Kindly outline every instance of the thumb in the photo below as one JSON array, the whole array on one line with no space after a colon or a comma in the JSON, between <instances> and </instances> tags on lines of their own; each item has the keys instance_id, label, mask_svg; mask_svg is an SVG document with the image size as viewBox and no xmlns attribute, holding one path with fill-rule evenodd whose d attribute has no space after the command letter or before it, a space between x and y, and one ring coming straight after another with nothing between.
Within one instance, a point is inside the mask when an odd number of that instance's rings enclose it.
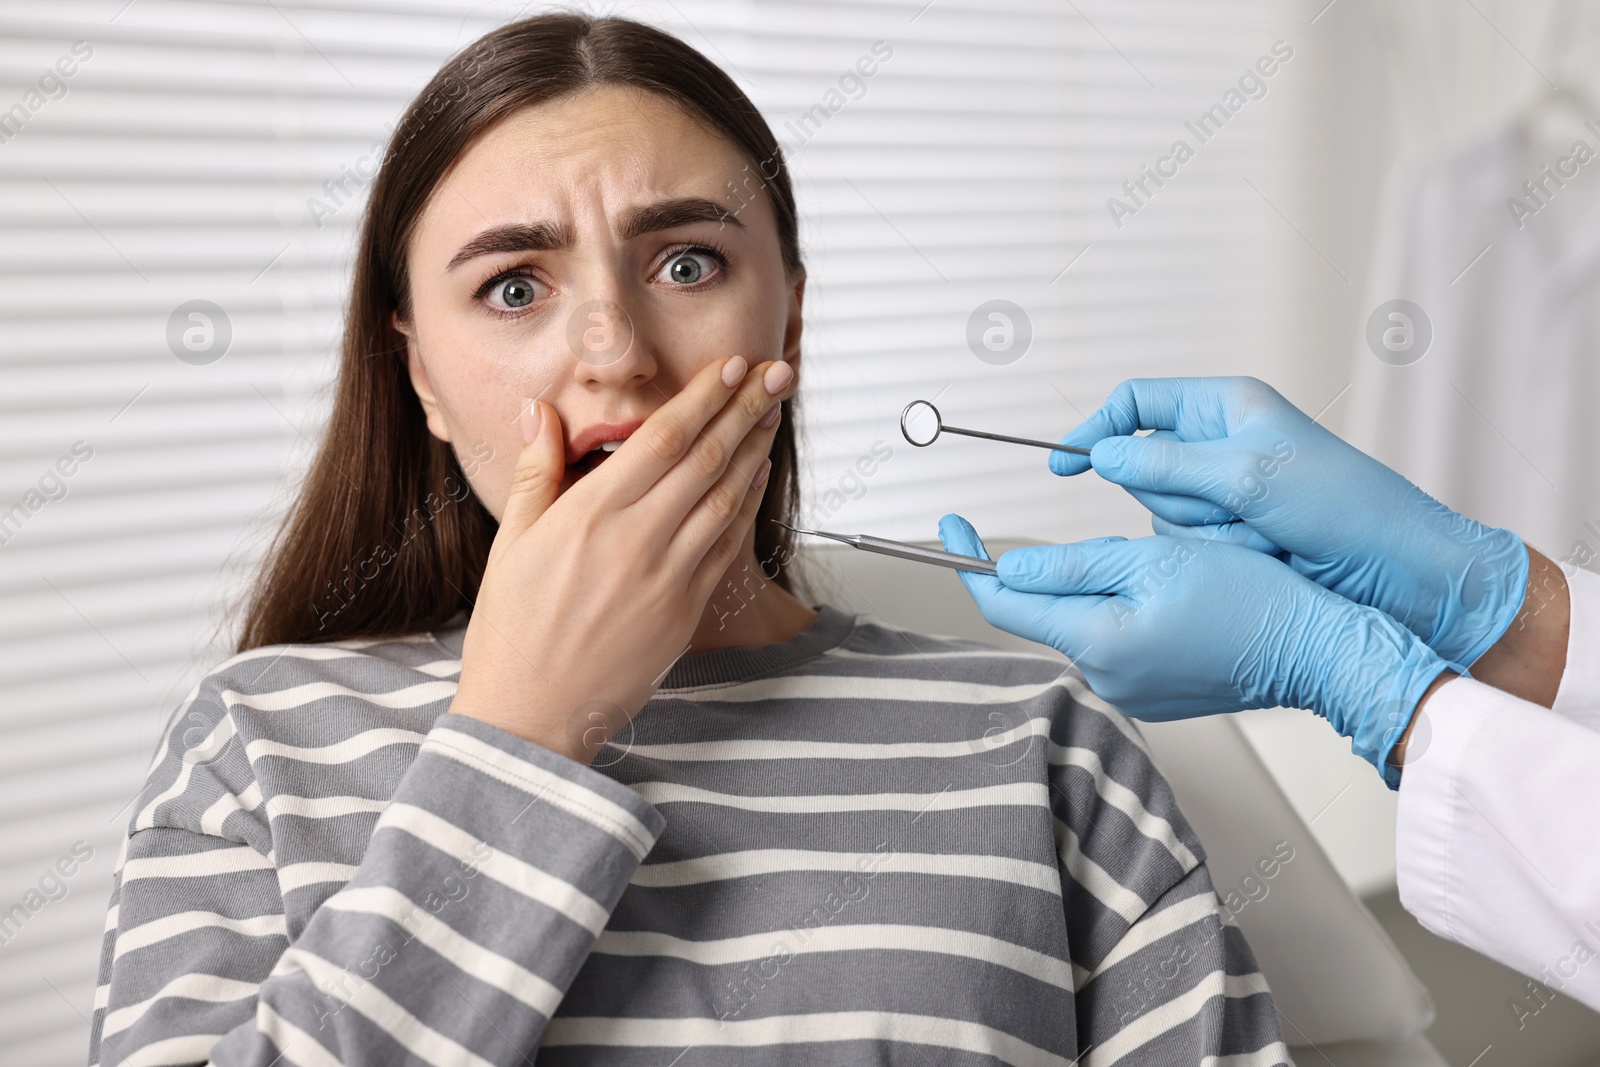
<instances>
[{"instance_id":1,"label":"thumb","mask_svg":"<svg viewBox=\"0 0 1600 1067\"><path fill-rule=\"evenodd\" d=\"M557 499L566 470L563 428L560 418L553 407L541 401L529 401L517 418L525 444L520 451L500 525L515 534L533 525Z\"/></svg>"}]
</instances>

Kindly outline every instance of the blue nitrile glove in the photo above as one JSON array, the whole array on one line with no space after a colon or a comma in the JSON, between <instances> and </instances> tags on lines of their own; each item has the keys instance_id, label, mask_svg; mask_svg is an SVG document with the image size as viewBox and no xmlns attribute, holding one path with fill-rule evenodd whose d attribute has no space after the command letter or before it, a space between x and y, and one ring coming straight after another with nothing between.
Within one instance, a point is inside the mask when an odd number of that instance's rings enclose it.
<instances>
[{"instance_id":1,"label":"blue nitrile glove","mask_svg":"<svg viewBox=\"0 0 1600 1067\"><path fill-rule=\"evenodd\" d=\"M1529 564L1528 550L1513 531L1482 525L1445 507L1395 472L1324 429L1263 382L1242 378L1139 379L1122 382L1095 414L1061 440L1093 451L1090 457L1052 452L1051 471L1068 476L1090 469L1125 488L1153 512L1156 533L1227 541L1275 553L1302 575L1351 600L1380 609L1404 624L1446 659L1469 666L1507 631L1524 602ZM1158 431L1145 438L1130 436L1141 429Z\"/></svg>"},{"instance_id":2,"label":"blue nitrile glove","mask_svg":"<svg viewBox=\"0 0 1600 1067\"><path fill-rule=\"evenodd\" d=\"M1014 549L998 558L998 577L963 571L961 577L987 620L997 627L1059 649L1077 665L1093 690L1129 717L1157 721L1279 705L1309 709L1322 716L1397 789L1399 774L1386 763L1425 690L1443 671L1455 668L1387 614L1331 593L1266 554L1235 545L1190 538L1155 536ZM949 514L940 521L940 537L949 552L987 556L978 535L963 518Z\"/></svg>"}]
</instances>

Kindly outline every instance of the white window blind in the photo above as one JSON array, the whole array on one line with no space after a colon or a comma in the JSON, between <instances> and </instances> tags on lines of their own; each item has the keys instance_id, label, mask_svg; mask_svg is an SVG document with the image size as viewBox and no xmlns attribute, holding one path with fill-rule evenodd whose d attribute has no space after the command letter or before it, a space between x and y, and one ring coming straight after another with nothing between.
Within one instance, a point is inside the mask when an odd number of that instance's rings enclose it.
<instances>
[{"instance_id":1,"label":"white window blind","mask_svg":"<svg viewBox=\"0 0 1600 1067\"><path fill-rule=\"evenodd\" d=\"M333 199L324 185L352 172L443 59L524 5L413 0L271 3L152 0L6 0L0 4L0 580L8 610L0 615L0 1036L8 1062L81 1063L101 926L118 840L162 724L199 675L228 653L223 614L285 505L324 415L360 202ZM1136 511L1108 486L1052 479L1038 452L953 438L917 451L900 441L895 420L908 399L929 397L956 424L1052 438L1079 421L1119 379L1136 374L1269 372L1270 264L1286 239L1306 270L1323 270L1276 207L1284 167L1268 153L1271 124L1288 120L1292 59L1118 229L1105 203L1158 158L1281 37L1296 43L1265 0L1062 3L1058 0L856 2L663 0L604 8L667 28L727 68L790 146L810 135L793 160L809 272L802 423L812 513L836 528L929 539L939 514L959 509L988 534L1060 537L1142 530ZM992 299L1021 306L1032 329L1030 348L1009 364L981 360L968 345L968 317ZM168 345L169 318L192 300L222 308L232 342L215 362L183 362ZM847 78L863 55L878 59L872 78Z\"/></svg>"}]
</instances>

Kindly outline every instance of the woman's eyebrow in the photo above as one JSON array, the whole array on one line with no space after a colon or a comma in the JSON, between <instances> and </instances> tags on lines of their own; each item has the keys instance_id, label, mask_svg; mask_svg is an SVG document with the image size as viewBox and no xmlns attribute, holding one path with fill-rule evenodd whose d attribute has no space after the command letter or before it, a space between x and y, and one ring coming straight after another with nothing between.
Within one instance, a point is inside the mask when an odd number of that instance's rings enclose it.
<instances>
[{"instance_id":1,"label":"woman's eyebrow","mask_svg":"<svg viewBox=\"0 0 1600 1067\"><path fill-rule=\"evenodd\" d=\"M692 196L669 199L635 209L624 217L620 232L623 240L631 240L644 234L696 222L730 223L742 229L743 225L736 214L717 202L705 198Z\"/></svg>"},{"instance_id":2,"label":"woman's eyebrow","mask_svg":"<svg viewBox=\"0 0 1600 1067\"><path fill-rule=\"evenodd\" d=\"M569 249L574 242L572 233L561 225L541 222L495 226L478 234L466 243L447 264L446 271L452 270L459 265L479 256L498 253L557 250Z\"/></svg>"},{"instance_id":3,"label":"woman's eyebrow","mask_svg":"<svg viewBox=\"0 0 1600 1067\"><path fill-rule=\"evenodd\" d=\"M449 261L446 271L479 256L496 253L568 250L575 244L571 231L558 224L540 222L502 225L490 228L472 238ZM698 222L730 223L744 229L736 214L713 200L693 196L669 199L634 209L624 217L620 230L622 240L631 240L644 234Z\"/></svg>"}]
</instances>

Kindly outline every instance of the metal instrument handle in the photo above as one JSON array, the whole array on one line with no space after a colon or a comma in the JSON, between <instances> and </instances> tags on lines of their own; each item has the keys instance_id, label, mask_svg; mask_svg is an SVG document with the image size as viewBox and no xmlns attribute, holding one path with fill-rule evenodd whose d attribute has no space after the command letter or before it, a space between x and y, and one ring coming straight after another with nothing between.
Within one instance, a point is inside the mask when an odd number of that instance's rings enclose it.
<instances>
[{"instance_id":1,"label":"metal instrument handle","mask_svg":"<svg viewBox=\"0 0 1600 1067\"><path fill-rule=\"evenodd\" d=\"M941 425L941 432L1007 443L1019 444L1082 455L1090 455L1090 449L1039 440L945 425Z\"/></svg>"},{"instance_id":2,"label":"metal instrument handle","mask_svg":"<svg viewBox=\"0 0 1600 1067\"><path fill-rule=\"evenodd\" d=\"M877 553L953 569L993 575L997 574L997 567L994 561L914 545L869 535L857 535L855 542L858 548Z\"/></svg>"}]
</instances>

